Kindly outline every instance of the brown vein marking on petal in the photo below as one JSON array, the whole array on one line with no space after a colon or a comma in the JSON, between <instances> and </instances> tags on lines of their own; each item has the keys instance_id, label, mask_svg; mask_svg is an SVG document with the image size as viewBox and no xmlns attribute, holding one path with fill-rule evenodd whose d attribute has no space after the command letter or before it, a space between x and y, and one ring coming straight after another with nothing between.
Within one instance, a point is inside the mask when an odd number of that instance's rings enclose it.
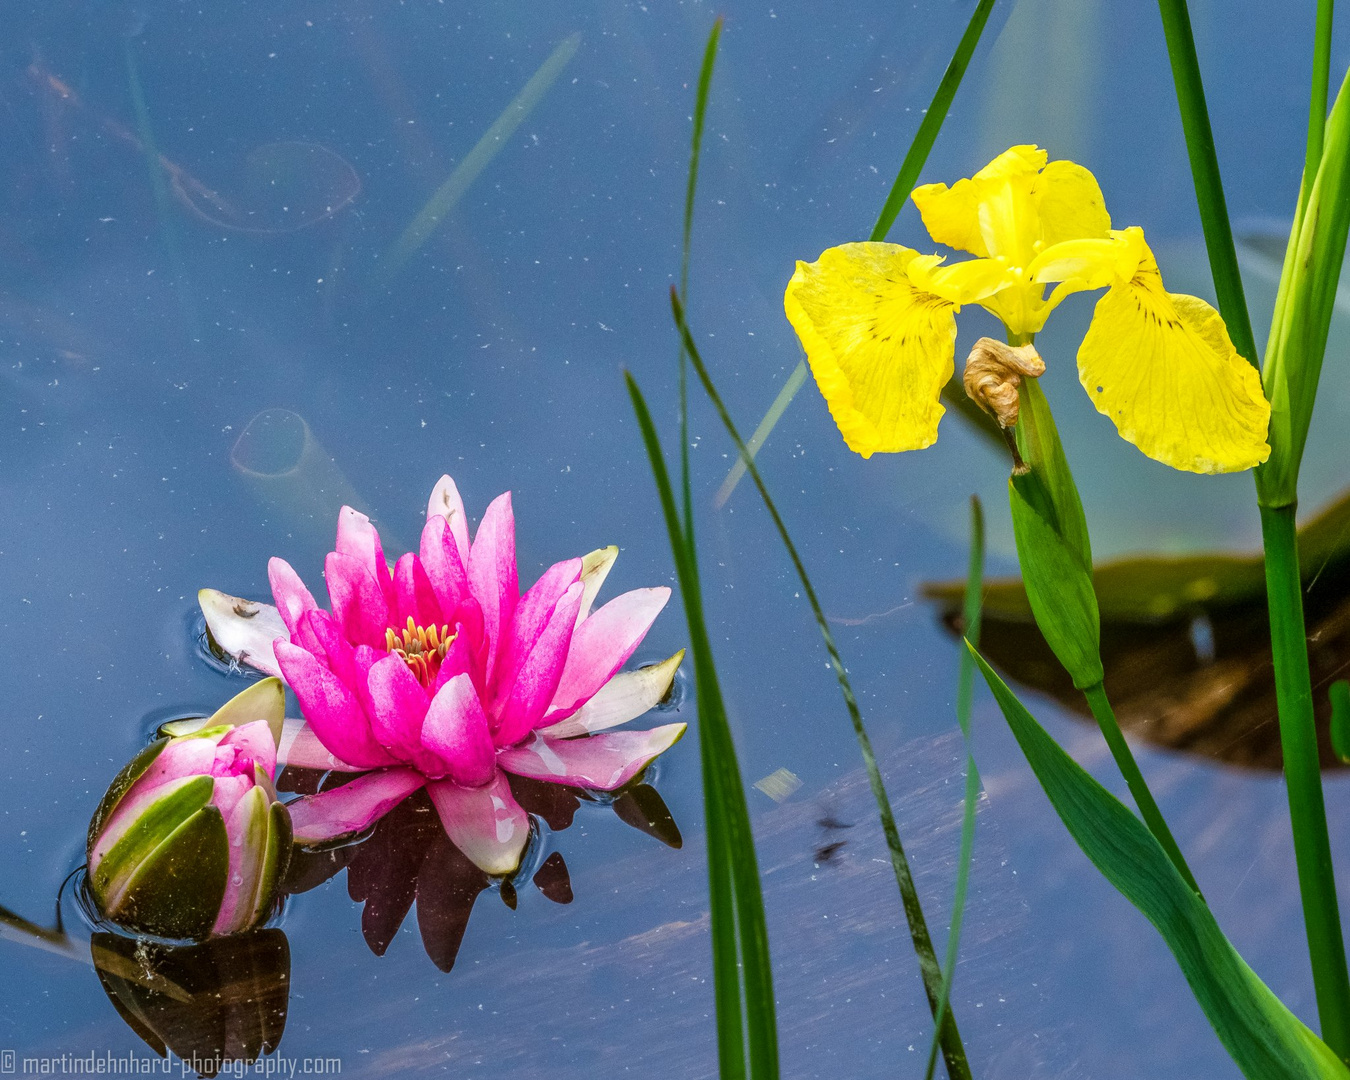
<instances>
[{"instance_id":1,"label":"brown vein marking on petal","mask_svg":"<svg viewBox=\"0 0 1350 1080\"><path fill-rule=\"evenodd\" d=\"M1040 377L1046 367L1032 344L1014 347L985 336L977 341L969 354L964 371L963 382L967 395L988 413L995 417L1002 429L1011 429L1017 421L1019 408L1018 388L1023 377Z\"/></svg>"}]
</instances>

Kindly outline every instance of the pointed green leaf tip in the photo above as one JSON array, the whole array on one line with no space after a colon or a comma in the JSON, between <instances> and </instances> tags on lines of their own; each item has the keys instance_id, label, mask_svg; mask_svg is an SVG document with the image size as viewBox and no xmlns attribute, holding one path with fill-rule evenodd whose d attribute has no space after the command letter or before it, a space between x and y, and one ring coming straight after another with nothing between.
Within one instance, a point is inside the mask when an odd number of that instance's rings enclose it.
<instances>
[{"instance_id":1,"label":"pointed green leaf tip","mask_svg":"<svg viewBox=\"0 0 1350 1080\"><path fill-rule=\"evenodd\" d=\"M1350 1071L1320 1039L1301 1023L1251 970L1224 935L1207 906L1186 883L1145 825L1073 760L1036 721L974 648L967 643L1027 760L1057 814L1090 861L1159 931L1178 963L1196 999L1223 1044L1245 1076L1254 1080L1348 1080Z\"/></svg>"}]
</instances>

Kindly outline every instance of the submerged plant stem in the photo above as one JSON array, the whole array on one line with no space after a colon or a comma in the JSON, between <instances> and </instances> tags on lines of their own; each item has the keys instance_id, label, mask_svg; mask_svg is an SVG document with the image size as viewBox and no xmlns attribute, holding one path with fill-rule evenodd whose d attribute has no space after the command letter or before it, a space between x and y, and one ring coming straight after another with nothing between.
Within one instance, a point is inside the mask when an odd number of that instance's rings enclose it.
<instances>
[{"instance_id":1,"label":"submerged plant stem","mask_svg":"<svg viewBox=\"0 0 1350 1080\"><path fill-rule=\"evenodd\" d=\"M1173 835L1149 789L1119 726L1102 684L1098 683L1083 691L1116 763L1125 779L1142 817L1185 881L1200 896L1200 890Z\"/></svg>"},{"instance_id":2,"label":"submerged plant stem","mask_svg":"<svg viewBox=\"0 0 1350 1080\"><path fill-rule=\"evenodd\" d=\"M1305 632L1294 507L1261 507L1261 513L1271 634L1281 741L1296 860L1322 1037L1342 1060L1350 1060L1350 981L1338 905L1321 778Z\"/></svg>"}]
</instances>

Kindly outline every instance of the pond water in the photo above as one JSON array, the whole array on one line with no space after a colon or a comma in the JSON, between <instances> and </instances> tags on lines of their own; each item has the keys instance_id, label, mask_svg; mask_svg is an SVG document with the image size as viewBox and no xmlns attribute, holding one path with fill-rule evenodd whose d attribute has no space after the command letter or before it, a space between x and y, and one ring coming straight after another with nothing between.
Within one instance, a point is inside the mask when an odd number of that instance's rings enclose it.
<instances>
[{"instance_id":1,"label":"pond water","mask_svg":"<svg viewBox=\"0 0 1350 1080\"><path fill-rule=\"evenodd\" d=\"M694 244L689 317L733 413L751 429L801 355L780 302L794 260L867 233L971 4L582 3L559 5L328 2L206 4L50 1L6 4L0 119L0 488L10 509L0 545L0 649L13 663L0 739L0 906L50 926L62 881L82 862L88 818L108 781L166 718L211 711L245 683L202 655L195 595L203 585L265 600L267 557L279 554L315 583L344 500L372 514L391 553L415 543L428 490L443 472L455 475L472 519L501 491L514 491L523 583L554 561L614 542L623 550L605 593L675 581L653 486L620 373L635 372L673 448L676 355L666 290L677 270L693 81L713 15L728 17L708 120ZM307 877L258 954L289 962L281 1059L338 1059L342 1075L715 1075L703 814L695 739L665 755L652 781L684 841L676 848L629 826L654 807L549 806L551 860L510 905L474 883L416 814ZM715 415L693 395L691 449L709 621L746 784L786 768L802 783L781 805L749 789L774 958L785 1076L921 1076L929 1031L914 959L854 740L816 629L766 515L748 484L712 505L734 454ZM981 493L991 520L991 573L1014 573L1003 457L951 413L933 450L865 461L845 449L817 392L808 384L761 453L762 466L832 618L885 772L932 926L946 928L959 826L963 750L952 713L958 651L921 586L964 572L967 494ZM953 998L977 1077L1232 1076L1231 1067L1158 937L1082 858L1040 794L992 702L978 696L974 746L984 780L971 900ZM1013 142L1034 141L1095 171L1117 223L1145 226L1171 288L1212 296L1156 9L1068 0L1001 1L923 177L963 177ZM1305 1021L1315 1019L1279 775L1139 743L1138 756L1224 927L1254 968ZM1298 187L1311 14L1210 0L1192 9L1259 339L1273 294L1280 236ZM1257 550L1260 539L1249 477L1197 478L1156 466L1118 439L1076 388L1070 360L1091 308L1079 297L1038 343L1099 556ZM150 1054L89 966L89 930L66 902L73 957L0 941L0 1047L24 1057ZM1350 393L1342 356L1349 308L1339 314L1304 476L1310 510L1342 494ZM1039 719L1114 790L1122 790L1097 735L1049 695L1027 691ZM687 644L681 612L671 604L636 656L660 660ZM1350 787L1328 775L1334 849L1345 868ZM669 718L697 723L697 703L684 685ZM891 236L916 245L923 236L911 206ZM430 226L416 215L461 165ZM498 118L551 56L547 78Z\"/></svg>"}]
</instances>

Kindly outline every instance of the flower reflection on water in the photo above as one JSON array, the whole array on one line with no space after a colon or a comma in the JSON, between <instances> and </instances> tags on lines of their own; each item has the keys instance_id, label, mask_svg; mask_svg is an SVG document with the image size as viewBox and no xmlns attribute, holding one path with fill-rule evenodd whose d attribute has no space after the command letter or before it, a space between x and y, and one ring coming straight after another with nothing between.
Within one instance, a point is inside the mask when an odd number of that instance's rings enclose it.
<instances>
[{"instance_id":1,"label":"flower reflection on water","mask_svg":"<svg viewBox=\"0 0 1350 1080\"><path fill-rule=\"evenodd\" d=\"M310 891L347 869L347 890L352 900L363 904L362 933L372 952L383 956L416 901L418 927L426 954L441 971L452 970L477 898L493 886L493 879L449 842L426 792L420 790L378 821L370 837L358 844L321 852L296 852L284 889L290 895ZM513 795L526 810L544 820L555 834L568 828L582 803L594 800L584 791L512 776L510 782ZM610 804L619 818L673 847L681 846L680 834L655 788L640 782L624 790ZM529 879L546 898L558 904L569 904L574 896L564 856L555 850L542 860ZM503 901L513 909L517 906L516 884L508 878L498 884ZM283 781L303 786L314 781L312 773Z\"/></svg>"},{"instance_id":2,"label":"flower reflection on water","mask_svg":"<svg viewBox=\"0 0 1350 1080\"><path fill-rule=\"evenodd\" d=\"M288 941L282 930L270 928L215 938L201 944L177 946L98 931L92 937L89 950L101 984L118 1014L161 1058L171 1051L185 1067L195 1068L200 1076L211 1077L231 1062L250 1062L277 1049L285 1028L289 999L291 960Z\"/></svg>"}]
</instances>

